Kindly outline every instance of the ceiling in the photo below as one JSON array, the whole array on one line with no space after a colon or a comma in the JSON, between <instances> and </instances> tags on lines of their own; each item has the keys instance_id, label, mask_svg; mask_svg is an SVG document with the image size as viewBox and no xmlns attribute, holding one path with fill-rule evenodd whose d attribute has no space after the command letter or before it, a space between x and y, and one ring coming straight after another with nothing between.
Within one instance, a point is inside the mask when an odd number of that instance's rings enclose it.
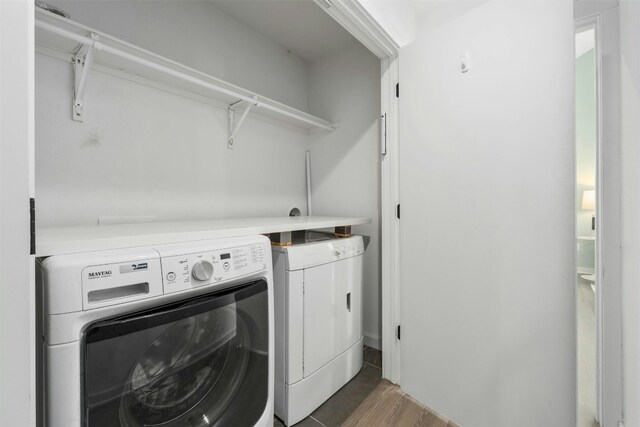
<instances>
[{"instance_id":1,"label":"ceiling","mask_svg":"<svg viewBox=\"0 0 640 427\"><path fill-rule=\"evenodd\" d=\"M359 43L348 32L337 23L320 7L311 0L205 0L217 8L238 21L250 27L306 61L313 61L347 46Z\"/></svg>"}]
</instances>

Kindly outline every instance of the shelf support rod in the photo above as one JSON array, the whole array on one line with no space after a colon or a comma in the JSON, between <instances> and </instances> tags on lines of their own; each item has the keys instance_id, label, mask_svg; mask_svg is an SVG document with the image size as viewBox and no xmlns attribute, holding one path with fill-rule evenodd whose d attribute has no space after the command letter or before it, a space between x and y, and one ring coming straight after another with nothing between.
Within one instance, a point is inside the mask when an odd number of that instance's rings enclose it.
<instances>
[{"instance_id":1,"label":"shelf support rod","mask_svg":"<svg viewBox=\"0 0 640 427\"><path fill-rule=\"evenodd\" d=\"M252 96L252 102L249 102L238 122L234 123L235 110L238 105L243 102L247 102L243 100L238 101L232 104L228 108L228 133L227 148L233 150L234 138L245 119L251 110L254 106L258 106L257 96Z\"/></svg>"},{"instance_id":2,"label":"shelf support rod","mask_svg":"<svg viewBox=\"0 0 640 427\"><path fill-rule=\"evenodd\" d=\"M73 120L82 122L84 119L83 115L84 95L88 74L93 62L94 51L95 49L94 43L100 38L97 34L91 33L92 44L83 44L74 57L74 75L75 79L73 99Z\"/></svg>"}]
</instances>

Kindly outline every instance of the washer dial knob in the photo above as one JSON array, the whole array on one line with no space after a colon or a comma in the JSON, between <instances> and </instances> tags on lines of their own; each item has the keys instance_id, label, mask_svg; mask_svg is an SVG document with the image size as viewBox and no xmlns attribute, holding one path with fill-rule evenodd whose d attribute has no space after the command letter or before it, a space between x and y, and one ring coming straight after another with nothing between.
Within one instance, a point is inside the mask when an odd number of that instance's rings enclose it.
<instances>
[{"instance_id":1,"label":"washer dial knob","mask_svg":"<svg viewBox=\"0 0 640 427\"><path fill-rule=\"evenodd\" d=\"M212 277L214 268L212 263L208 261L202 260L195 263L192 270L192 274L195 279L199 281L204 281L208 280Z\"/></svg>"}]
</instances>

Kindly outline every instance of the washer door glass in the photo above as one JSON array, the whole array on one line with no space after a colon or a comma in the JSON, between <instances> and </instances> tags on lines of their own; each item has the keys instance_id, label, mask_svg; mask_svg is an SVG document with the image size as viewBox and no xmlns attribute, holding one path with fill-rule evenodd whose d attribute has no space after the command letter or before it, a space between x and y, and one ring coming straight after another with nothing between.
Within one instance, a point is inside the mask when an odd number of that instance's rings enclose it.
<instances>
[{"instance_id":1,"label":"washer door glass","mask_svg":"<svg viewBox=\"0 0 640 427\"><path fill-rule=\"evenodd\" d=\"M105 321L94 323L86 329L84 343L84 424L91 426L171 426L254 425L265 411L268 395L268 298L266 281L261 280L240 287Z\"/></svg>"}]
</instances>

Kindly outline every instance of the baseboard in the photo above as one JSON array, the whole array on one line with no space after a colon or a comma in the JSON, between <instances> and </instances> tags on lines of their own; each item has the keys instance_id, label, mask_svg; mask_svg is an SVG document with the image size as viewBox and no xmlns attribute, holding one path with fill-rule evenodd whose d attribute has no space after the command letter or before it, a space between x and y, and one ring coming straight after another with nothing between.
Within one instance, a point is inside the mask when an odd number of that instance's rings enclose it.
<instances>
[{"instance_id":1,"label":"baseboard","mask_svg":"<svg viewBox=\"0 0 640 427\"><path fill-rule=\"evenodd\" d=\"M374 336L368 335L364 335L364 339L363 342L365 346L371 347L381 351L382 349L382 342L381 338Z\"/></svg>"}]
</instances>

